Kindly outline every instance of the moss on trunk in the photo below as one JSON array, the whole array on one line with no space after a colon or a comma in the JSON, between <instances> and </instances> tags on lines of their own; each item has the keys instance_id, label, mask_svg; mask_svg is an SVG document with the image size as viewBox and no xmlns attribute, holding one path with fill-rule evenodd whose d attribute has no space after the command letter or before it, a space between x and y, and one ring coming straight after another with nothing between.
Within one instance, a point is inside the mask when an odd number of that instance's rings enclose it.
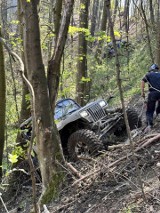
<instances>
[{"instance_id":1,"label":"moss on trunk","mask_svg":"<svg viewBox=\"0 0 160 213\"><path fill-rule=\"evenodd\" d=\"M64 173L62 172L57 173L59 172L55 173L54 173L52 177L52 179L48 185L47 189L45 190L44 195L43 193L40 199L40 203L43 204L41 205L49 203L51 200L57 197L60 190L60 187L64 181Z\"/></svg>"}]
</instances>

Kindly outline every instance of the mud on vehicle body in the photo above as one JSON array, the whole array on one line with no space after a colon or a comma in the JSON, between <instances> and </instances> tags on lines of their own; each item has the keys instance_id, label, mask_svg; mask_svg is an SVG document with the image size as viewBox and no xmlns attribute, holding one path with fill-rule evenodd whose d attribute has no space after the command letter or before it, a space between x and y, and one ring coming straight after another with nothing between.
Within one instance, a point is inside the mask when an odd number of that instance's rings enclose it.
<instances>
[{"instance_id":1,"label":"mud on vehicle body","mask_svg":"<svg viewBox=\"0 0 160 213\"><path fill-rule=\"evenodd\" d=\"M68 98L60 100L56 104L54 117L60 135L63 151L65 156L69 156L70 159L75 161L78 159L78 155L83 153L93 155L98 155L100 151L107 149L107 141L108 135L112 134L119 135L125 131L125 125L122 110L120 109L108 109L108 103L104 100L98 100L90 103L83 107L76 103L73 99ZM131 130L136 128L141 125L141 121L139 120L137 112L133 109L129 108L127 112L129 123ZM27 124L31 122L31 117L24 122L20 126L21 129L29 129L29 131L24 134L26 138L30 136L31 130L28 126L32 126Z\"/></svg>"}]
</instances>

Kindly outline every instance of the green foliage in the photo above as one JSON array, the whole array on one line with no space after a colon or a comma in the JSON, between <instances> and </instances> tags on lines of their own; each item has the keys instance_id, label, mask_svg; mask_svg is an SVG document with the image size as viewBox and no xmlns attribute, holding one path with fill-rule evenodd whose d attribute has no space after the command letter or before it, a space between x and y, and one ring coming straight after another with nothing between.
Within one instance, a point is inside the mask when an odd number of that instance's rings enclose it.
<instances>
[{"instance_id":1,"label":"green foliage","mask_svg":"<svg viewBox=\"0 0 160 213\"><path fill-rule=\"evenodd\" d=\"M28 95L25 95L25 99L28 106L28 109L32 108L31 107L31 103L30 105L31 101L31 97L30 94L26 94Z\"/></svg>"},{"instance_id":2,"label":"green foliage","mask_svg":"<svg viewBox=\"0 0 160 213\"><path fill-rule=\"evenodd\" d=\"M19 20L13 20L12 19L11 24L15 24L18 25L19 24Z\"/></svg>"},{"instance_id":3,"label":"green foliage","mask_svg":"<svg viewBox=\"0 0 160 213\"><path fill-rule=\"evenodd\" d=\"M112 41L111 40L111 37L106 35L106 32L104 31L100 31L96 33L95 36L97 41L101 41L102 40L108 42Z\"/></svg>"},{"instance_id":4,"label":"green foliage","mask_svg":"<svg viewBox=\"0 0 160 213\"><path fill-rule=\"evenodd\" d=\"M84 82L90 82L92 80L89 78L82 77L81 81Z\"/></svg>"},{"instance_id":5,"label":"green foliage","mask_svg":"<svg viewBox=\"0 0 160 213\"><path fill-rule=\"evenodd\" d=\"M140 83L143 76L148 70L148 68L151 62L148 54L148 50L147 46L145 42L141 42L143 43L139 43L131 44L134 46L134 50L130 51L129 58L129 62L128 64L127 54L127 50L123 49L124 50L118 50L120 55L119 57L121 68L120 66L121 74L121 78L124 95L124 96L126 100L130 99L133 95L138 94L140 94ZM92 82L91 93L91 99L95 99L97 97L101 97L106 98L110 95L114 95L118 98L113 99L119 102L119 90L117 84L117 77L115 59L114 57L110 58L104 58L102 62L102 64L98 64L92 56L91 56L88 61L88 65L89 77L90 78Z\"/></svg>"},{"instance_id":6,"label":"green foliage","mask_svg":"<svg viewBox=\"0 0 160 213\"><path fill-rule=\"evenodd\" d=\"M73 26L69 26L69 30L68 33L72 35L72 36L77 33L83 33L87 36L91 35L90 34L90 33L89 29L85 28L82 28Z\"/></svg>"},{"instance_id":7,"label":"green foliage","mask_svg":"<svg viewBox=\"0 0 160 213\"><path fill-rule=\"evenodd\" d=\"M85 9L85 5L81 3L80 5L80 9L84 10Z\"/></svg>"},{"instance_id":8,"label":"green foliage","mask_svg":"<svg viewBox=\"0 0 160 213\"><path fill-rule=\"evenodd\" d=\"M24 159L25 155L25 152L22 148L21 146L15 146L13 152L12 150L12 155L15 155L19 157L23 157ZM27 143L25 147L29 146L27 145Z\"/></svg>"},{"instance_id":9,"label":"green foliage","mask_svg":"<svg viewBox=\"0 0 160 213\"><path fill-rule=\"evenodd\" d=\"M9 161L13 164L17 162L18 160L18 155L16 154L12 155L14 154L9 154Z\"/></svg>"}]
</instances>

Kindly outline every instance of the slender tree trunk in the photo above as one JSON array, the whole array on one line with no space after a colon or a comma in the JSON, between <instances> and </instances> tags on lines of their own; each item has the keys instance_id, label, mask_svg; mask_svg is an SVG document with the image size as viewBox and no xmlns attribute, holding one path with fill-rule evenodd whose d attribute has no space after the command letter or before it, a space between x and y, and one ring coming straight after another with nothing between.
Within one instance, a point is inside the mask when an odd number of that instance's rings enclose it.
<instances>
[{"instance_id":1,"label":"slender tree trunk","mask_svg":"<svg viewBox=\"0 0 160 213\"><path fill-rule=\"evenodd\" d=\"M59 84L60 76L60 68L61 60L63 53L67 37L68 29L70 22L70 20L72 13L74 2L74 0L67 0L65 5L64 8L62 17L61 24L57 38L56 46L54 50L54 52L50 61L49 62L47 73L49 90L50 100L51 105L53 110L54 110L55 103L57 96Z\"/></svg>"},{"instance_id":2,"label":"slender tree trunk","mask_svg":"<svg viewBox=\"0 0 160 213\"><path fill-rule=\"evenodd\" d=\"M56 37L55 41L55 45L56 43L58 34L60 26L61 19L62 5L63 0L56 0L54 11L54 18L55 32Z\"/></svg>"},{"instance_id":3,"label":"slender tree trunk","mask_svg":"<svg viewBox=\"0 0 160 213\"><path fill-rule=\"evenodd\" d=\"M28 100L26 100L26 96L29 95L29 91L27 86L23 80L22 85L23 85L22 88L22 100L21 107L20 118L19 123L23 122L25 120L29 117L31 113L29 108L30 104ZM19 20L21 24L22 23L22 21L21 10L19 0L18 3L18 20ZM27 72L25 64L24 51L21 52L21 57L24 64L25 70L24 68L24 72L25 76L27 76ZM22 40L23 42L23 29L22 25L19 26L19 31L20 37Z\"/></svg>"},{"instance_id":4,"label":"slender tree trunk","mask_svg":"<svg viewBox=\"0 0 160 213\"><path fill-rule=\"evenodd\" d=\"M151 45L151 41L149 31L149 27L146 15L145 11L143 7L143 0L141 0L141 7L142 15L144 19L146 30L148 43L148 47L150 52L151 62L154 63L154 59Z\"/></svg>"},{"instance_id":5,"label":"slender tree trunk","mask_svg":"<svg viewBox=\"0 0 160 213\"><path fill-rule=\"evenodd\" d=\"M125 4L123 5L125 5L124 12L124 19L123 24L125 28L126 33L128 30L128 21L129 15L128 17L129 11L129 6L130 0L125 0Z\"/></svg>"},{"instance_id":6,"label":"slender tree trunk","mask_svg":"<svg viewBox=\"0 0 160 213\"><path fill-rule=\"evenodd\" d=\"M86 81L83 81L82 78L84 78L84 80L87 76L87 41L85 37L85 32L81 32L79 33L78 44L78 57L77 70L76 88L76 92L77 96L76 98L78 103L82 106L86 103L85 98L86 100L86 88L87 90L86 84L87 86ZM79 5L83 5L83 8L80 8L80 12L79 27L82 28L88 29L88 0L81 0Z\"/></svg>"},{"instance_id":7,"label":"slender tree trunk","mask_svg":"<svg viewBox=\"0 0 160 213\"><path fill-rule=\"evenodd\" d=\"M3 28L1 30L4 38L7 39L8 38L7 25L7 0L2 0L0 1L1 5L1 9L0 7L1 11L1 23L3 26Z\"/></svg>"},{"instance_id":8,"label":"slender tree trunk","mask_svg":"<svg viewBox=\"0 0 160 213\"><path fill-rule=\"evenodd\" d=\"M89 24L91 26L90 28L91 36L93 36L94 38L97 22L98 14L98 10L99 2L98 0L94 0L92 4L91 5L91 10L89 15L91 16L91 20ZM88 42L88 48L89 46L88 51L89 55L92 51L92 47L94 47L94 42L92 41L90 42Z\"/></svg>"},{"instance_id":9,"label":"slender tree trunk","mask_svg":"<svg viewBox=\"0 0 160 213\"><path fill-rule=\"evenodd\" d=\"M125 122L126 126L127 134L130 142L131 152L132 150L132 155L136 169L137 174L139 182L142 192L144 200L145 200L145 196L143 187L142 182L140 175L140 173L136 160L134 149L134 145L132 140L131 137L130 127L129 126L127 114L125 108L125 104L123 94L121 78L120 73L121 73L119 59L117 51L116 41L115 38L113 24L110 11L110 0L106 0L107 4L106 3L107 9L107 11L109 18L110 32L113 44L113 45L115 52L116 72L117 70L117 85L119 89L120 98L122 106L124 117Z\"/></svg>"},{"instance_id":10,"label":"slender tree trunk","mask_svg":"<svg viewBox=\"0 0 160 213\"><path fill-rule=\"evenodd\" d=\"M160 24L160 4L158 0L158 7L157 18L156 27L157 25L156 30L156 45L157 43L156 48L156 62L160 67L160 26L159 28Z\"/></svg>"},{"instance_id":11,"label":"slender tree trunk","mask_svg":"<svg viewBox=\"0 0 160 213\"><path fill-rule=\"evenodd\" d=\"M94 0L93 3L92 11L91 18L91 29L90 32L91 30L91 35L94 36L96 25L97 21L98 9L98 0Z\"/></svg>"},{"instance_id":12,"label":"slender tree trunk","mask_svg":"<svg viewBox=\"0 0 160 213\"><path fill-rule=\"evenodd\" d=\"M125 8L124 15L125 13L124 18L125 31L126 35L127 47L127 63L128 75L129 73L129 58L130 60L129 53L130 53L129 50L129 12L130 0L126 0L125 3Z\"/></svg>"},{"instance_id":13,"label":"slender tree trunk","mask_svg":"<svg viewBox=\"0 0 160 213\"><path fill-rule=\"evenodd\" d=\"M0 180L1 182L2 174L2 167L3 153L5 141L5 120L6 104L6 86L5 75L4 58L2 43L0 41ZM0 37L2 37L1 32L1 26L0 29Z\"/></svg>"},{"instance_id":14,"label":"slender tree trunk","mask_svg":"<svg viewBox=\"0 0 160 213\"><path fill-rule=\"evenodd\" d=\"M106 0L104 2L103 8L103 12L102 15L101 24L100 31L106 32L107 19L106 4ZM105 41L101 40L100 40L98 44L97 50L96 52L96 56L95 56L97 60L97 61L100 65L102 62L102 50L103 42Z\"/></svg>"},{"instance_id":15,"label":"slender tree trunk","mask_svg":"<svg viewBox=\"0 0 160 213\"><path fill-rule=\"evenodd\" d=\"M19 123L21 123L31 116L30 107L30 102L26 100L26 96L29 95L29 91L27 86L23 80L22 85L22 97L21 108L19 120ZM26 144L22 144L23 140L22 136L20 132L18 132L16 140L17 146L20 146L26 153ZM22 23L22 19L21 12L20 3L18 0L18 19L20 23ZM21 52L21 57L25 67L24 72L25 76L27 76L27 72L24 59L24 51ZM19 35L23 42L23 28L21 24L19 27ZM13 167L15 167L23 160L21 155L20 157L19 155L18 162L14 164L13 163Z\"/></svg>"},{"instance_id":16,"label":"slender tree trunk","mask_svg":"<svg viewBox=\"0 0 160 213\"><path fill-rule=\"evenodd\" d=\"M103 13L103 9L104 1L102 0L103 1L99 1L98 9L98 13L97 22L96 31L99 31L101 27L101 22Z\"/></svg>"},{"instance_id":17,"label":"slender tree trunk","mask_svg":"<svg viewBox=\"0 0 160 213\"><path fill-rule=\"evenodd\" d=\"M40 165L42 180L43 189L41 202L46 203L54 197L58 191L59 186L62 181L63 176L60 168L56 161L63 162L62 151L61 153L59 135L55 124L53 121L53 113L51 109L46 77L42 57L40 42L40 32L39 23L38 10L39 0L33 0L29 2L25 0L20 0L23 14L23 23L24 31L23 29L24 39L24 49L26 65L28 78L33 88L34 92L34 99L32 99L32 110L33 128L35 124L36 145L37 145L38 158ZM35 98L35 102L33 101Z\"/></svg>"},{"instance_id":18,"label":"slender tree trunk","mask_svg":"<svg viewBox=\"0 0 160 213\"><path fill-rule=\"evenodd\" d=\"M115 6L113 14L113 24L114 24L116 20L116 16L117 14L119 1L117 0L115 0Z\"/></svg>"},{"instance_id":19,"label":"slender tree trunk","mask_svg":"<svg viewBox=\"0 0 160 213\"><path fill-rule=\"evenodd\" d=\"M155 30L155 20L154 15L153 4L153 0L149 0L149 4L150 16L151 23L154 30Z\"/></svg>"},{"instance_id":20,"label":"slender tree trunk","mask_svg":"<svg viewBox=\"0 0 160 213\"><path fill-rule=\"evenodd\" d=\"M54 17L53 13L54 7L54 1L56 0L50 0L49 9L48 7L49 12L48 23L49 23L48 30L48 35L51 31L52 33L54 32L53 29L52 24L54 21L53 22ZM48 38L47 46L47 50L48 56L47 61L49 61L51 57L53 41L53 37L51 35L51 38Z\"/></svg>"}]
</instances>

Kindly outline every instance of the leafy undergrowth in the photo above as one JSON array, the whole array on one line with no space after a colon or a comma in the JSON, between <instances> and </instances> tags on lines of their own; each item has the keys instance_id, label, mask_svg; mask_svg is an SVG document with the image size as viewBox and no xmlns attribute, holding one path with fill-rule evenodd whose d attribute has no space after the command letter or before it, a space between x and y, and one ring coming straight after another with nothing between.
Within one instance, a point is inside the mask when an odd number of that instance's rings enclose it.
<instances>
[{"instance_id":1,"label":"leafy undergrowth","mask_svg":"<svg viewBox=\"0 0 160 213\"><path fill-rule=\"evenodd\" d=\"M78 171L74 173L70 171L70 167L66 167L66 181L64 186L56 200L53 200L51 203L47 204L47 208L50 213L57 213L59 212L66 213L129 213L133 212L140 213L156 213L160 212L160 148L159 144L160 140L160 123L155 121L155 126L151 131L146 134L143 133L142 128L132 132L133 134L133 140L135 147L135 160L133 157L128 141L126 141L117 145L109 147L109 150L97 158L86 158L80 159L80 161L71 165ZM19 179L25 179L24 184L20 183L14 187L14 196L12 195L13 191L9 195L3 194L5 204L8 210L15 209L15 212L20 212L29 213L29 209L31 208L31 197L32 189L29 181L29 177L23 174L25 177ZM144 111L142 111L142 102L135 99L134 100L136 104L135 107L142 116L142 121L144 118ZM40 182L37 186L39 193L41 188ZM1 212L6 212L3 206ZM135 165L137 165L138 170L137 170ZM10 197L13 199L7 200ZM134 104L132 101L132 107Z\"/></svg>"}]
</instances>

